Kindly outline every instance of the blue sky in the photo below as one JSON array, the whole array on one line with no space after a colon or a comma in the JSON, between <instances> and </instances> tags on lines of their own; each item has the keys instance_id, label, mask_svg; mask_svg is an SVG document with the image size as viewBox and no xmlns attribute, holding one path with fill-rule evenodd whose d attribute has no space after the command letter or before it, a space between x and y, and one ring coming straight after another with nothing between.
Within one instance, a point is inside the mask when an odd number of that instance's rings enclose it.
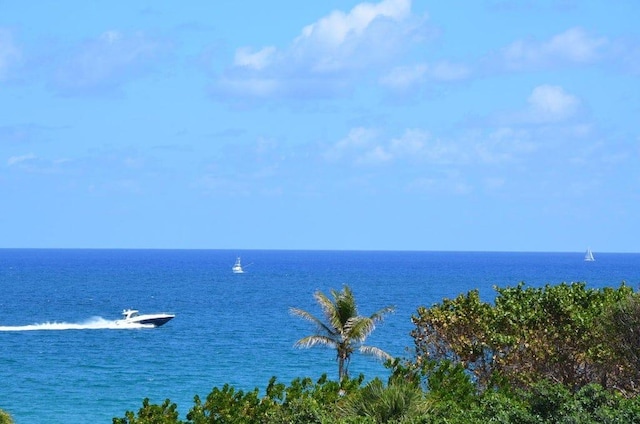
<instances>
[{"instance_id":1,"label":"blue sky","mask_svg":"<svg viewBox=\"0 0 640 424\"><path fill-rule=\"evenodd\" d=\"M552 251L640 252L640 126L640 58L639 3L635 0L604 1L542 0L413 1L409 0L293 2L289 0L257 1L27 1L0 1L0 247L451 250Z\"/></svg>"}]
</instances>

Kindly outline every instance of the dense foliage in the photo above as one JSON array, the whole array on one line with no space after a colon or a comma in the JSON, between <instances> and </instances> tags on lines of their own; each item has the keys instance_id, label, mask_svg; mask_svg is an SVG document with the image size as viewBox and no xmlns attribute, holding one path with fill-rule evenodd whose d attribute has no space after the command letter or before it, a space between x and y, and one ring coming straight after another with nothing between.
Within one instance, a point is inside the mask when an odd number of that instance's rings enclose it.
<instances>
[{"instance_id":1,"label":"dense foliage","mask_svg":"<svg viewBox=\"0 0 640 424\"><path fill-rule=\"evenodd\" d=\"M360 380L342 380L348 387L341 390L339 383L323 379L315 383L308 379L296 379L288 387L272 380L264 396L259 396L257 391L245 392L235 390L228 386L213 389L204 402L197 397L184 422L178 418L175 404L167 400L161 405L152 405L146 398L137 414L128 411L124 418L113 418L113 424L242 424L246 423L303 424L323 423L362 424L392 423L397 424L434 424L438 423L483 424L488 422L530 424L563 423L625 423L640 422L640 397L628 398L607 390L596 384L586 385L575 393L562 384L543 381L532 384L528 390L448 391L453 388L450 382L426 392L408 380L392 380L386 385L376 379L363 386ZM461 385L473 385L468 378Z\"/></svg>"},{"instance_id":2,"label":"dense foliage","mask_svg":"<svg viewBox=\"0 0 640 424\"><path fill-rule=\"evenodd\" d=\"M308 378L299 378L286 385L272 378L262 396L257 389L245 393L227 385L212 390L205 400L195 397L193 406L186 414L186 422L180 419L176 405L167 400L159 406L145 399L138 413L127 411L124 418L113 418L113 424L306 423L372 424L376 423L413 424L449 423L478 424L487 422L536 424L557 423L623 423L640 422L640 297L624 284L617 289L591 290L577 283L530 289L521 284L516 287L497 289L498 295L493 303L482 302L476 290L428 308L420 308L412 319L416 327L412 333L416 348L415 357L387 362L392 374L387 382L376 379L365 383L363 377L333 381L324 376L315 382Z\"/></svg>"},{"instance_id":3,"label":"dense foliage","mask_svg":"<svg viewBox=\"0 0 640 424\"><path fill-rule=\"evenodd\" d=\"M269 383L264 396L260 396L257 389L247 392L225 385L221 388L214 388L204 401L197 395L194 399L194 405L186 415L187 421L180 421L176 414L176 406L167 399L161 406L149 404L149 400L145 399L137 415L130 411L126 413L124 418L114 418L113 424L180 424L184 423L197 424L218 423L222 424L251 423L319 423L326 422L327 417L339 415L340 406L351 393L357 393L361 388L363 377L356 379L343 379L342 383L329 380L324 374L318 381L314 382L309 378L297 378L288 386L277 382L274 376Z\"/></svg>"},{"instance_id":4,"label":"dense foliage","mask_svg":"<svg viewBox=\"0 0 640 424\"><path fill-rule=\"evenodd\" d=\"M636 395L640 389L638 346L639 348L640 298L625 284L616 289L587 289L584 283L563 284L538 288L528 288L521 284L516 287L496 288L498 294L493 305L480 300L478 291L471 291L452 300L448 299L429 308L421 307L412 319L416 327L412 333L416 349L416 364L428 359L437 361L446 359L461 365L473 375L480 389L495 386L496 378L504 379L514 387L528 388L531 384L544 380L561 383L575 390L592 383L598 383L605 388Z\"/></svg>"},{"instance_id":5,"label":"dense foliage","mask_svg":"<svg viewBox=\"0 0 640 424\"><path fill-rule=\"evenodd\" d=\"M2 410L0 410L0 424L13 424L13 421L10 415L4 411Z\"/></svg>"}]
</instances>

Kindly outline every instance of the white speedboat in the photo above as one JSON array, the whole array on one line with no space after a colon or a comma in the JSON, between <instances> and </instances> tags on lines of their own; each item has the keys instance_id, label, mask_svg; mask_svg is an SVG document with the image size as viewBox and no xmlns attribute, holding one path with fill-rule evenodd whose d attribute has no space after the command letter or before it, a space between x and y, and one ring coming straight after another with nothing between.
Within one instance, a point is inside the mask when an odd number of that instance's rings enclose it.
<instances>
[{"instance_id":1,"label":"white speedboat","mask_svg":"<svg viewBox=\"0 0 640 424\"><path fill-rule=\"evenodd\" d=\"M169 314L160 313L156 314L139 314L138 310L129 309L125 309L122 313L124 317L123 319L116 321L116 323L121 324L131 324L150 325L156 327L162 326L175 317L175 315Z\"/></svg>"},{"instance_id":2,"label":"white speedboat","mask_svg":"<svg viewBox=\"0 0 640 424\"><path fill-rule=\"evenodd\" d=\"M241 264L241 260L240 257L238 257L233 267L232 268L233 273L244 273L244 271Z\"/></svg>"}]
</instances>

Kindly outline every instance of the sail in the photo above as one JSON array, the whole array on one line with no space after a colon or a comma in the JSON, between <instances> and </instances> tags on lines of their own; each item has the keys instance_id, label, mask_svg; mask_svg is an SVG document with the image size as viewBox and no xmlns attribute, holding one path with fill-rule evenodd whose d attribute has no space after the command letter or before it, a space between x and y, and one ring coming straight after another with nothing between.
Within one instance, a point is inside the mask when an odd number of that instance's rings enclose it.
<instances>
[{"instance_id":1,"label":"sail","mask_svg":"<svg viewBox=\"0 0 640 424\"><path fill-rule=\"evenodd\" d=\"M587 261L595 261L595 259L591 250L592 249L587 249L584 260Z\"/></svg>"}]
</instances>

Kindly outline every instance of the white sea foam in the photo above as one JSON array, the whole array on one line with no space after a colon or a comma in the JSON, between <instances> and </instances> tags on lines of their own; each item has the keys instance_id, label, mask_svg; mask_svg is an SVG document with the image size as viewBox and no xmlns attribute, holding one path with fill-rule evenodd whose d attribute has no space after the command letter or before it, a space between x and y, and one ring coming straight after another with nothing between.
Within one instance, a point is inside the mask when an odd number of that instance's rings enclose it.
<instances>
[{"instance_id":1,"label":"white sea foam","mask_svg":"<svg viewBox=\"0 0 640 424\"><path fill-rule=\"evenodd\" d=\"M57 322L49 322L18 326L0 326L0 331L30 331L53 330L87 330L114 329L118 330L129 329L137 329L154 328L153 325L140 324L119 322L118 320L106 320L101 317L94 317L82 322L77 323Z\"/></svg>"}]
</instances>

